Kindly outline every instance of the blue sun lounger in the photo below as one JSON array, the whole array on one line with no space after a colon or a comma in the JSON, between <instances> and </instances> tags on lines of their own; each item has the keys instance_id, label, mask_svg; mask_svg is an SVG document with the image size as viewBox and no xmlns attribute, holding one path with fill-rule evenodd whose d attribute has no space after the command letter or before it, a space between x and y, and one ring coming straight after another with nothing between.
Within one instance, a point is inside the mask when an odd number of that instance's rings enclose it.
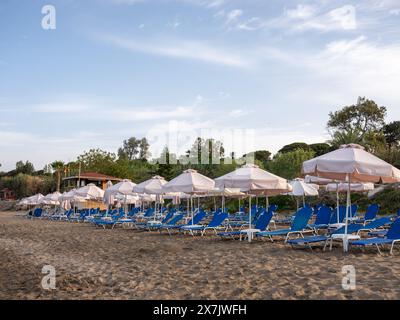
<instances>
[{"instance_id":1,"label":"blue sun lounger","mask_svg":"<svg viewBox=\"0 0 400 320\"><path fill-rule=\"evenodd\" d=\"M297 245L302 246L300 245L306 246L311 249L311 244L313 244L321 242L325 242L324 251L328 241L331 241L331 249L332 247L332 240L331 235L336 234L345 234L345 227L340 228L335 230L331 232L327 235L321 235L311 236L303 238L293 239L288 240L288 243L293 246ZM359 234L362 231L368 231L383 227L391 222L389 218L381 218L374 221L367 225L359 224L349 224L347 232L349 234L355 233Z\"/></svg>"},{"instance_id":2,"label":"blue sun lounger","mask_svg":"<svg viewBox=\"0 0 400 320\"><path fill-rule=\"evenodd\" d=\"M358 223L362 223L366 224L368 222L375 220L377 215L379 211L379 205L377 204L371 204L373 205L369 205L363 218L360 219L354 222Z\"/></svg>"},{"instance_id":3,"label":"blue sun lounger","mask_svg":"<svg viewBox=\"0 0 400 320\"><path fill-rule=\"evenodd\" d=\"M319 229L327 229L331 220L332 210L330 207L326 206L322 206L317 210L315 222L312 224L308 224L308 226L307 227L312 229L317 233Z\"/></svg>"},{"instance_id":4,"label":"blue sun lounger","mask_svg":"<svg viewBox=\"0 0 400 320\"><path fill-rule=\"evenodd\" d=\"M308 222L312 215L312 209L310 207L306 207L299 209L295 215L294 219L289 229L282 229L273 231L269 231L261 232L256 235L259 237L268 237L273 243L273 236L285 236L285 243L288 241L290 236L295 234L299 235L303 238L303 234L309 232L313 232L313 230L307 229Z\"/></svg>"},{"instance_id":5,"label":"blue sun lounger","mask_svg":"<svg viewBox=\"0 0 400 320\"><path fill-rule=\"evenodd\" d=\"M160 234L162 231L163 230L167 230L170 236L171 234L170 230L174 228L184 217L184 215L182 214L177 214L179 215L175 215L169 222L165 224L159 225L154 226L153 229L159 230Z\"/></svg>"},{"instance_id":6,"label":"blue sun lounger","mask_svg":"<svg viewBox=\"0 0 400 320\"><path fill-rule=\"evenodd\" d=\"M228 218L228 213L224 212L223 213L215 214L213 218L209 224L204 226L200 225L194 225L188 226L188 230L191 235L194 236L196 232L200 232L201 236L204 236L207 230L213 230L217 235L217 230L223 228L227 228L222 226L223 222Z\"/></svg>"},{"instance_id":7,"label":"blue sun lounger","mask_svg":"<svg viewBox=\"0 0 400 320\"><path fill-rule=\"evenodd\" d=\"M269 223L270 223L273 216L272 210L270 209L269 208L268 212L262 212L255 223L254 228L254 230L258 230L258 232L260 232L268 230ZM241 240L243 235L246 236L247 234L246 229L241 230L217 233L218 236L225 238L229 237L234 239L235 237L239 236Z\"/></svg>"},{"instance_id":8,"label":"blue sun lounger","mask_svg":"<svg viewBox=\"0 0 400 320\"><path fill-rule=\"evenodd\" d=\"M350 243L351 246L360 246L364 247L371 246L375 246L377 249L379 254L381 254L381 251L379 247L381 245L391 245L390 254L392 255L393 253L394 245L399 242L400 242L400 219L397 219L392 225L384 238L379 238L377 237L358 240L352 241Z\"/></svg>"}]
</instances>

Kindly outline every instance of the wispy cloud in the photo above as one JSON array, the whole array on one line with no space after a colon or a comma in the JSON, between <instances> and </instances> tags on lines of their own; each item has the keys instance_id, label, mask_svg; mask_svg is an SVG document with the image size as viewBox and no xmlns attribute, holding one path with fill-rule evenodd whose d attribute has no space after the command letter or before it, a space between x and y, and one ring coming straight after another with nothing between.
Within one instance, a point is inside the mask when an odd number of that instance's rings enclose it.
<instances>
[{"instance_id":1,"label":"wispy cloud","mask_svg":"<svg viewBox=\"0 0 400 320\"><path fill-rule=\"evenodd\" d=\"M168 57L172 58L187 59L201 61L226 66L244 68L251 66L251 62L247 57L228 48L218 48L217 46L203 42L188 40L161 40L145 41L142 39L130 39L108 34L104 34L102 35L96 35L96 39L109 44L138 53L143 53Z\"/></svg>"},{"instance_id":2,"label":"wispy cloud","mask_svg":"<svg viewBox=\"0 0 400 320\"><path fill-rule=\"evenodd\" d=\"M322 8L314 5L298 5L293 8L285 8L283 14L275 18L267 19L255 16L239 21L237 19L236 29L252 31L266 28L271 29L281 29L286 31L284 32L300 32L310 30L316 30L320 32L353 30L357 28L356 8L352 5L348 5L328 10Z\"/></svg>"}]
</instances>

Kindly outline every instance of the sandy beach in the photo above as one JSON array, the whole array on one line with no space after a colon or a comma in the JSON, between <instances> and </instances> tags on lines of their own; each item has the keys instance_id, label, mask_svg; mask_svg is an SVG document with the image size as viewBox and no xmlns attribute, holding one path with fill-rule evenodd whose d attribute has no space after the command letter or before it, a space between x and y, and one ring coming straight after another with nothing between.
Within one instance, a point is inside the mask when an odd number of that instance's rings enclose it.
<instances>
[{"instance_id":1,"label":"sandy beach","mask_svg":"<svg viewBox=\"0 0 400 320\"><path fill-rule=\"evenodd\" d=\"M141 232L123 229L109 230L97 229L91 225L41 220L26 220L18 212L0 212L0 299L286 299L400 299L400 254L398 249L393 257L386 253L382 257L372 250L366 252L354 251L344 256L339 248L331 252L294 250L282 243L273 243L258 241L251 243L219 239L212 236L201 238L180 235L176 236L161 235L156 232ZM353 291L342 290L342 265L353 265L356 269L357 288ZM56 270L56 290L47 291L41 288L42 270L43 265L53 265Z\"/></svg>"}]
</instances>

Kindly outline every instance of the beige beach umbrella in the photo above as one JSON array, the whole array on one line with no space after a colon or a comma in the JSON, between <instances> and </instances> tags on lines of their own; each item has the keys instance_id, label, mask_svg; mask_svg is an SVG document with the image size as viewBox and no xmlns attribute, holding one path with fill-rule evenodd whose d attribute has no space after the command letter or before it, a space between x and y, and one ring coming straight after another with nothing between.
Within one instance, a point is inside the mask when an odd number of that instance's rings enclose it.
<instances>
[{"instance_id":1,"label":"beige beach umbrella","mask_svg":"<svg viewBox=\"0 0 400 320\"><path fill-rule=\"evenodd\" d=\"M152 178L145 181L137 185L133 188L133 191L140 194L155 195L157 196L155 200L155 210L157 214L157 205L159 202L160 206L162 202L161 195L163 192L163 187L167 182L163 177L159 176L153 176ZM156 217L156 215L154 215L154 220Z\"/></svg>"},{"instance_id":2,"label":"beige beach umbrella","mask_svg":"<svg viewBox=\"0 0 400 320\"><path fill-rule=\"evenodd\" d=\"M339 149L307 161L303 163L302 174L316 176L322 178L332 179L341 181L384 183L395 183L400 181L400 170L388 163L380 159L374 155L365 151L364 147L356 144L342 145Z\"/></svg>"},{"instance_id":3,"label":"beige beach umbrella","mask_svg":"<svg viewBox=\"0 0 400 320\"><path fill-rule=\"evenodd\" d=\"M268 196L272 196L285 193L291 192L292 188L286 179L282 178L264 170L253 164L247 164L230 173L215 179L216 185L219 188L238 188L242 191L250 195L262 195L266 196L267 207L268 205ZM251 197L249 197L249 229L251 229ZM250 236L248 241L251 241Z\"/></svg>"},{"instance_id":4,"label":"beige beach umbrella","mask_svg":"<svg viewBox=\"0 0 400 320\"><path fill-rule=\"evenodd\" d=\"M350 191L353 192L367 192L373 190L374 190L375 187L373 183L351 183L350 186ZM348 191L349 187L347 183L337 183L339 184L333 183L329 184L325 186L327 192L336 192L343 193Z\"/></svg>"},{"instance_id":5,"label":"beige beach umbrella","mask_svg":"<svg viewBox=\"0 0 400 320\"><path fill-rule=\"evenodd\" d=\"M88 200L102 200L104 196L104 191L98 187L94 184L89 184L85 186L78 189L76 189L74 197L75 196L80 197L85 199Z\"/></svg>"},{"instance_id":6,"label":"beige beach umbrella","mask_svg":"<svg viewBox=\"0 0 400 320\"><path fill-rule=\"evenodd\" d=\"M333 179L346 182L347 186L347 196L345 230L343 238L343 246L345 253L348 249L348 237L347 233L349 213L349 208L351 205L351 183L356 182L387 183L393 183L400 182L400 170L390 164L367 152L362 146L355 144L342 145L339 149L304 162L302 168L303 175L310 175L329 179Z\"/></svg>"},{"instance_id":7,"label":"beige beach umbrella","mask_svg":"<svg viewBox=\"0 0 400 320\"><path fill-rule=\"evenodd\" d=\"M62 194L61 193L56 191L56 192L46 195L45 197L41 199L41 204L50 205L56 205L54 206L60 205L60 203L59 199Z\"/></svg>"},{"instance_id":8,"label":"beige beach umbrella","mask_svg":"<svg viewBox=\"0 0 400 320\"><path fill-rule=\"evenodd\" d=\"M204 194L215 188L215 181L199 173L196 170L190 169L185 171L181 174L166 184L162 188L164 193L178 192L182 192L190 195L191 207L193 204L193 195ZM192 216L192 225L193 223L193 210L191 210Z\"/></svg>"},{"instance_id":9,"label":"beige beach umbrella","mask_svg":"<svg viewBox=\"0 0 400 320\"><path fill-rule=\"evenodd\" d=\"M296 199L297 207L299 207L297 199L299 198L297 197L302 197L303 201L303 208L305 205L305 197L308 196L318 196L319 194L318 190L319 186L315 184L313 184L305 183L303 179L301 179L297 178L289 182L293 189L290 193L287 194L294 196Z\"/></svg>"},{"instance_id":10,"label":"beige beach umbrella","mask_svg":"<svg viewBox=\"0 0 400 320\"><path fill-rule=\"evenodd\" d=\"M44 197L41 193L37 194L33 196L27 198L26 200L28 205L32 205L35 206L40 204L41 202L41 201Z\"/></svg>"},{"instance_id":11,"label":"beige beach umbrella","mask_svg":"<svg viewBox=\"0 0 400 320\"><path fill-rule=\"evenodd\" d=\"M133 187L133 191L137 193L144 194L162 194L163 192L163 186L168 183L167 182L163 177L159 176L155 176Z\"/></svg>"},{"instance_id":12,"label":"beige beach umbrella","mask_svg":"<svg viewBox=\"0 0 400 320\"><path fill-rule=\"evenodd\" d=\"M125 214L126 216L127 207L126 209L127 203L127 197L130 196L134 196L133 188L137 185L128 179L125 179L120 182L107 188L104 193L103 200L106 204L111 205L114 201L114 197L118 195L122 195L124 198L123 203L124 201L124 208Z\"/></svg>"}]
</instances>

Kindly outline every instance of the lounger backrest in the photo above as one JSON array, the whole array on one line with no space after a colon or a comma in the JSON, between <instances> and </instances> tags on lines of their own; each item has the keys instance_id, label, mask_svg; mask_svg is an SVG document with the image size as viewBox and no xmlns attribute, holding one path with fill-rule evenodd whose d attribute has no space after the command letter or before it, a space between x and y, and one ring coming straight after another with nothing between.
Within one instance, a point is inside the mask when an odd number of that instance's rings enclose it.
<instances>
[{"instance_id":1,"label":"lounger backrest","mask_svg":"<svg viewBox=\"0 0 400 320\"><path fill-rule=\"evenodd\" d=\"M322 225L329 224L329 223L331 220L332 209L330 207L326 206L322 206L318 209L315 223L317 225Z\"/></svg>"},{"instance_id":2,"label":"lounger backrest","mask_svg":"<svg viewBox=\"0 0 400 320\"><path fill-rule=\"evenodd\" d=\"M212 220L209 224L208 227L212 227L212 228L220 226L223 222L224 220L228 218L228 214L224 212L223 213L215 214Z\"/></svg>"},{"instance_id":3,"label":"lounger backrest","mask_svg":"<svg viewBox=\"0 0 400 320\"><path fill-rule=\"evenodd\" d=\"M308 224L308 222L312 215L312 209L309 207L305 207L300 209L299 209L295 215L294 220L292 223L291 228L292 231L297 231L302 230L306 228Z\"/></svg>"},{"instance_id":4,"label":"lounger backrest","mask_svg":"<svg viewBox=\"0 0 400 320\"><path fill-rule=\"evenodd\" d=\"M145 212L144 217L149 217L153 215L154 214L154 210L153 208L149 208L148 210L147 208L146 214Z\"/></svg>"},{"instance_id":5,"label":"lounger backrest","mask_svg":"<svg viewBox=\"0 0 400 320\"><path fill-rule=\"evenodd\" d=\"M178 214L180 215L177 215L169 221L168 225L173 225L178 224L176 223L183 219L184 216L182 214Z\"/></svg>"},{"instance_id":6,"label":"lounger backrest","mask_svg":"<svg viewBox=\"0 0 400 320\"><path fill-rule=\"evenodd\" d=\"M268 211L271 211L273 215L275 212L276 214L276 212L278 208L278 206L274 204L271 204L268 209Z\"/></svg>"},{"instance_id":7,"label":"lounger backrest","mask_svg":"<svg viewBox=\"0 0 400 320\"><path fill-rule=\"evenodd\" d=\"M352 223L354 224L348 224L347 229L347 234L351 234L354 233L358 231L360 227L360 225L358 224ZM343 226L333 231L332 234L345 234L345 226Z\"/></svg>"},{"instance_id":8,"label":"lounger backrest","mask_svg":"<svg viewBox=\"0 0 400 320\"><path fill-rule=\"evenodd\" d=\"M391 223L391 219L387 217L383 217L375 220L365 225L364 229L373 229L385 226L386 224L390 224Z\"/></svg>"},{"instance_id":9,"label":"lounger backrest","mask_svg":"<svg viewBox=\"0 0 400 320\"><path fill-rule=\"evenodd\" d=\"M266 230L273 216L272 210L270 208L267 213L265 210L263 213L261 213L254 228L262 231Z\"/></svg>"},{"instance_id":10,"label":"lounger backrest","mask_svg":"<svg viewBox=\"0 0 400 320\"><path fill-rule=\"evenodd\" d=\"M379 205L377 204L372 204L368 206L364 219L367 220L371 220L375 219L379 211Z\"/></svg>"},{"instance_id":11,"label":"lounger backrest","mask_svg":"<svg viewBox=\"0 0 400 320\"><path fill-rule=\"evenodd\" d=\"M168 213L164 219L162 220L162 224L166 223L168 221L172 218L174 214L172 213Z\"/></svg>"},{"instance_id":12,"label":"lounger backrest","mask_svg":"<svg viewBox=\"0 0 400 320\"><path fill-rule=\"evenodd\" d=\"M337 220L337 208L334 209L331 216L330 224L341 223L343 222L346 215L346 206L339 206L339 220Z\"/></svg>"},{"instance_id":13,"label":"lounger backrest","mask_svg":"<svg viewBox=\"0 0 400 320\"><path fill-rule=\"evenodd\" d=\"M400 239L400 219L396 219L393 223L391 227L388 231L386 236L388 240L389 239Z\"/></svg>"},{"instance_id":14,"label":"lounger backrest","mask_svg":"<svg viewBox=\"0 0 400 320\"><path fill-rule=\"evenodd\" d=\"M200 212L196 214L193 218L193 224L196 225L200 223L205 217L206 216L206 212L204 210L200 210Z\"/></svg>"},{"instance_id":15,"label":"lounger backrest","mask_svg":"<svg viewBox=\"0 0 400 320\"><path fill-rule=\"evenodd\" d=\"M358 205L354 204L351 206L350 217L355 217L357 214L358 209Z\"/></svg>"},{"instance_id":16,"label":"lounger backrest","mask_svg":"<svg viewBox=\"0 0 400 320\"><path fill-rule=\"evenodd\" d=\"M33 216L38 218L41 217L42 213L42 209L40 208L36 208L34 211Z\"/></svg>"}]
</instances>

